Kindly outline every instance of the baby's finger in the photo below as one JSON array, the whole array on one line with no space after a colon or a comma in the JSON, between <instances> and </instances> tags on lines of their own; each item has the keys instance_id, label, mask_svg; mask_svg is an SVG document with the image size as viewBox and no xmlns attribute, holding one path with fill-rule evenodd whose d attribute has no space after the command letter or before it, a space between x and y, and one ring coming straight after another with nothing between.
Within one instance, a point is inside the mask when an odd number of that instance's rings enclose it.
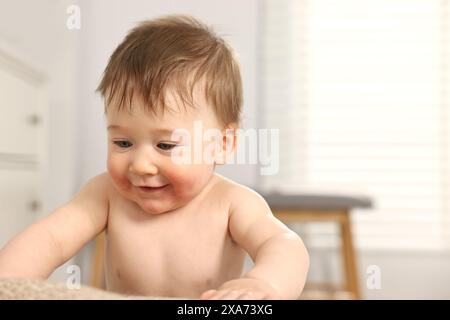
<instances>
[{"instance_id":1,"label":"baby's finger","mask_svg":"<svg viewBox=\"0 0 450 320\"><path fill-rule=\"evenodd\" d=\"M205 291L200 297L200 299L205 300L210 299L217 291L218 290L210 289L212 290Z\"/></svg>"},{"instance_id":2,"label":"baby's finger","mask_svg":"<svg viewBox=\"0 0 450 320\"><path fill-rule=\"evenodd\" d=\"M259 292L249 291L247 291L241 294L241 295L236 298L239 300L259 300L263 298L264 296L265 295Z\"/></svg>"},{"instance_id":3,"label":"baby's finger","mask_svg":"<svg viewBox=\"0 0 450 320\"><path fill-rule=\"evenodd\" d=\"M234 300L238 298L242 293L241 291L236 290L233 290L229 291L224 295L219 298L222 300Z\"/></svg>"},{"instance_id":4,"label":"baby's finger","mask_svg":"<svg viewBox=\"0 0 450 320\"><path fill-rule=\"evenodd\" d=\"M225 296L230 291L226 290L221 290L217 291L214 295L209 298L209 300L221 300L223 296Z\"/></svg>"},{"instance_id":5,"label":"baby's finger","mask_svg":"<svg viewBox=\"0 0 450 320\"><path fill-rule=\"evenodd\" d=\"M242 293L236 298L239 300L252 300L253 298L253 292L249 291L246 291Z\"/></svg>"}]
</instances>

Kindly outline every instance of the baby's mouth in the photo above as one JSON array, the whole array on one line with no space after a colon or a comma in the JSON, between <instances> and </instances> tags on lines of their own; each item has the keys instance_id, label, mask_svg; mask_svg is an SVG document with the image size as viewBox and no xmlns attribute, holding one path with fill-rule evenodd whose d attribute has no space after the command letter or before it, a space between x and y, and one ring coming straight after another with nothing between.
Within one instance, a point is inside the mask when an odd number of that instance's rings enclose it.
<instances>
[{"instance_id":1,"label":"baby's mouth","mask_svg":"<svg viewBox=\"0 0 450 320\"><path fill-rule=\"evenodd\" d=\"M167 183L166 185L158 186L159 187L142 186L137 186L138 189L144 192L148 193L160 191L164 189L169 185Z\"/></svg>"}]
</instances>

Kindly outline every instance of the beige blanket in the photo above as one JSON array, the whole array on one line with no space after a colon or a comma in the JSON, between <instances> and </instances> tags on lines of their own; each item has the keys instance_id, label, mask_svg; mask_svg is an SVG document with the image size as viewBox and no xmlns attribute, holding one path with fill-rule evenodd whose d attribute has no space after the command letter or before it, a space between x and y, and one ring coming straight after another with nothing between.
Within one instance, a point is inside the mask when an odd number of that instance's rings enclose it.
<instances>
[{"instance_id":1,"label":"beige blanket","mask_svg":"<svg viewBox=\"0 0 450 320\"><path fill-rule=\"evenodd\" d=\"M59 283L53 283L46 281L40 280L20 279L0 278L0 300L10 299L29 300L66 300L70 299L81 300L112 300L135 299L144 299L148 300L161 299L166 299L168 298L154 297L130 296L122 295L93 288L86 286L82 286L78 289L70 289L65 284Z\"/></svg>"}]
</instances>

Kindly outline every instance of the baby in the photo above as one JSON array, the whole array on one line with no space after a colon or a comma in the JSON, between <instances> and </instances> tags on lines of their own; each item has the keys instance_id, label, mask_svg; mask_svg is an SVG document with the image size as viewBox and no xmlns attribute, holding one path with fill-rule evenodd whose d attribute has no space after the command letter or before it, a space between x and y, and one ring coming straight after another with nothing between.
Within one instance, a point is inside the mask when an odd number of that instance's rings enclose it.
<instances>
[{"instance_id":1,"label":"baby","mask_svg":"<svg viewBox=\"0 0 450 320\"><path fill-rule=\"evenodd\" d=\"M300 238L275 218L264 199L257 193L214 172L215 166L225 164L236 149L236 131L239 127L242 101L242 88L239 67L230 47L210 29L195 19L185 16L168 16L144 22L131 31L111 56L98 89L105 99L108 136L107 172L92 178L73 199L11 240L0 252L0 277L46 278L59 266L66 262L99 233L106 230L106 282L108 290L126 294L209 299L296 299L302 292L309 265L308 254ZM243 275L245 252L254 260L254 267ZM202 140L197 144L200 124ZM205 132L217 133L205 139ZM198 146L203 152L198 158Z\"/></svg>"}]
</instances>

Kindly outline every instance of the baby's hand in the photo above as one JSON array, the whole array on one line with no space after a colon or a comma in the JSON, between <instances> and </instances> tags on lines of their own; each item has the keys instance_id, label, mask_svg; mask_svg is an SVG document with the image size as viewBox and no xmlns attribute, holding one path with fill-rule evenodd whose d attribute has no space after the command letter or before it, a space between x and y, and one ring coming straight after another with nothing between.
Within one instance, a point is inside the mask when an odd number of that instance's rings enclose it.
<instances>
[{"instance_id":1,"label":"baby's hand","mask_svg":"<svg viewBox=\"0 0 450 320\"><path fill-rule=\"evenodd\" d=\"M248 300L271 299L278 299L280 298L275 288L265 281L257 279L242 278L240 279L232 280L224 283L216 290L209 290L203 293L199 298L203 300Z\"/></svg>"}]
</instances>

